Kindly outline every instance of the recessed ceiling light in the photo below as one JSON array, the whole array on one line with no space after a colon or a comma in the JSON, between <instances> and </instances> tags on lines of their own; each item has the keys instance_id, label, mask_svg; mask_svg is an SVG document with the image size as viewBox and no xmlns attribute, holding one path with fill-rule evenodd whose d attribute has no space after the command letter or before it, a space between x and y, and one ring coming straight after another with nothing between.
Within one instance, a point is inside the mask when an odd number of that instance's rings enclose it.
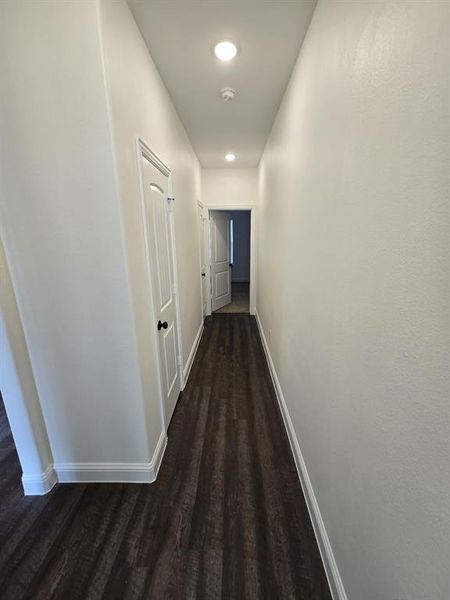
<instances>
[{"instance_id":1,"label":"recessed ceiling light","mask_svg":"<svg viewBox=\"0 0 450 600\"><path fill-rule=\"evenodd\" d=\"M225 155L225 160L228 160L226 161L231 162L235 160L236 158L235 154L231 153L229 153Z\"/></svg>"},{"instance_id":2,"label":"recessed ceiling light","mask_svg":"<svg viewBox=\"0 0 450 600\"><path fill-rule=\"evenodd\" d=\"M214 50L215 56L219 59L223 61L228 61L232 59L236 56L237 52L237 48L235 44L231 42L227 41L223 41L215 44Z\"/></svg>"}]
</instances>

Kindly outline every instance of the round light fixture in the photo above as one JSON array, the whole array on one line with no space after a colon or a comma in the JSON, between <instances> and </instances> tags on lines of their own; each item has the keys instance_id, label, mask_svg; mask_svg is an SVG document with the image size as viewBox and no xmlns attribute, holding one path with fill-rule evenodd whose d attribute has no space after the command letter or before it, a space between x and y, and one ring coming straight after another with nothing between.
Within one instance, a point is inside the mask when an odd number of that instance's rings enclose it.
<instances>
[{"instance_id":1,"label":"round light fixture","mask_svg":"<svg viewBox=\"0 0 450 600\"><path fill-rule=\"evenodd\" d=\"M214 48L214 53L217 58L222 61L228 61L232 59L236 56L237 52L237 48L235 44L231 42L227 41L223 41L216 44Z\"/></svg>"},{"instance_id":2,"label":"round light fixture","mask_svg":"<svg viewBox=\"0 0 450 600\"><path fill-rule=\"evenodd\" d=\"M225 155L225 160L228 160L226 161L231 162L235 160L236 158L235 154L231 153L229 153Z\"/></svg>"}]
</instances>

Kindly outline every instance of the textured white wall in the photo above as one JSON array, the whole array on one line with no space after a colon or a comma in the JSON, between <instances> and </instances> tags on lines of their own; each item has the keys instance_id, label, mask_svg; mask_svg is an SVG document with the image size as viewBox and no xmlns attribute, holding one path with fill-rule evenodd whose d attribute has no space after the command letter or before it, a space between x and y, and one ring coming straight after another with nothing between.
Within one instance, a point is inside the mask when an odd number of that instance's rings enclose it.
<instances>
[{"instance_id":1,"label":"textured white wall","mask_svg":"<svg viewBox=\"0 0 450 600\"><path fill-rule=\"evenodd\" d=\"M153 439L157 439L157 416L152 398L158 395L154 338L155 321L151 319L152 311L146 279L145 247L141 231L139 182L136 164L136 139L138 135L167 165L172 171L173 194L175 198L174 209L177 249L183 354L186 362L202 322L202 314L200 293L199 250L197 230L197 204L201 197L201 180L199 163L126 2L102 0L100 4L100 22L108 91L110 102L117 170L124 230L127 243L127 255L135 318L135 331L138 344L143 388L146 401L148 427Z\"/></svg>"},{"instance_id":2,"label":"textured white wall","mask_svg":"<svg viewBox=\"0 0 450 600\"><path fill-rule=\"evenodd\" d=\"M0 99L0 147L2 235L7 252L37 389L47 426L55 462L146 462L151 456L146 428L133 325L119 201L117 196L100 48L96 2L0 2L0 68L2 84Z\"/></svg>"},{"instance_id":3,"label":"textured white wall","mask_svg":"<svg viewBox=\"0 0 450 600\"><path fill-rule=\"evenodd\" d=\"M447 587L450 550L450 420L449 348L450 338L449 241L449 4L437 2L319 2L260 164L259 264L257 306L326 527L350 600L441 599Z\"/></svg>"},{"instance_id":4,"label":"textured white wall","mask_svg":"<svg viewBox=\"0 0 450 600\"><path fill-rule=\"evenodd\" d=\"M258 193L258 172L256 168L210 168L208 169L202 169L202 200L205 205L221 205L230 204L243 205L256 204Z\"/></svg>"}]
</instances>

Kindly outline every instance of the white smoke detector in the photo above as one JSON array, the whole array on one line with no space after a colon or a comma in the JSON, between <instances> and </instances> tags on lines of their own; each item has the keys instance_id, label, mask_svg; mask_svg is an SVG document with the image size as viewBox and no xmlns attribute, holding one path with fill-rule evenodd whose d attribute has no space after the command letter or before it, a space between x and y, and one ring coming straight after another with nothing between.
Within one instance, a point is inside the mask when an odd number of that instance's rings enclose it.
<instances>
[{"instance_id":1,"label":"white smoke detector","mask_svg":"<svg viewBox=\"0 0 450 600\"><path fill-rule=\"evenodd\" d=\"M223 87L220 93L222 98L224 102L228 102L233 100L236 94L236 90L234 88L228 87Z\"/></svg>"}]
</instances>

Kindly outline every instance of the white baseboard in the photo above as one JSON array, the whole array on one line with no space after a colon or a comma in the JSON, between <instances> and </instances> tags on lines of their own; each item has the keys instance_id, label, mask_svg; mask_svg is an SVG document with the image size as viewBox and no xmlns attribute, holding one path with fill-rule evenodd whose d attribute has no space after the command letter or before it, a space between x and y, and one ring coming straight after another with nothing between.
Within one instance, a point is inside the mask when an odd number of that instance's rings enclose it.
<instances>
[{"instance_id":1,"label":"white baseboard","mask_svg":"<svg viewBox=\"0 0 450 600\"><path fill-rule=\"evenodd\" d=\"M43 473L35 474L22 474L22 483L25 495L43 495L48 493L58 481L57 475L52 464L50 464Z\"/></svg>"},{"instance_id":2,"label":"white baseboard","mask_svg":"<svg viewBox=\"0 0 450 600\"><path fill-rule=\"evenodd\" d=\"M157 477L159 470L164 454L167 444L168 438L165 430L162 430L157 444L153 454L151 462L154 474L154 478L153 481L155 481Z\"/></svg>"},{"instance_id":3,"label":"white baseboard","mask_svg":"<svg viewBox=\"0 0 450 600\"><path fill-rule=\"evenodd\" d=\"M109 483L150 483L155 482L167 442L167 436L165 431L162 430L151 461L147 463L57 463L53 465L60 483L75 483L86 482Z\"/></svg>"},{"instance_id":4,"label":"white baseboard","mask_svg":"<svg viewBox=\"0 0 450 600\"><path fill-rule=\"evenodd\" d=\"M204 325L203 318L195 338L190 352L186 363L183 370L183 375L182 390L185 388L189 375L193 363L196 355L201 338L203 333Z\"/></svg>"},{"instance_id":5,"label":"white baseboard","mask_svg":"<svg viewBox=\"0 0 450 600\"><path fill-rule=\"evenodd\" d=\"M322 559L329 584L333 600L348 600L327 533L325 527L298 440L283 394L270 352L259 315L256 310L255 315L268 365L283 419L290 443L304 495Z\"/></svg>"}]
</instances>

